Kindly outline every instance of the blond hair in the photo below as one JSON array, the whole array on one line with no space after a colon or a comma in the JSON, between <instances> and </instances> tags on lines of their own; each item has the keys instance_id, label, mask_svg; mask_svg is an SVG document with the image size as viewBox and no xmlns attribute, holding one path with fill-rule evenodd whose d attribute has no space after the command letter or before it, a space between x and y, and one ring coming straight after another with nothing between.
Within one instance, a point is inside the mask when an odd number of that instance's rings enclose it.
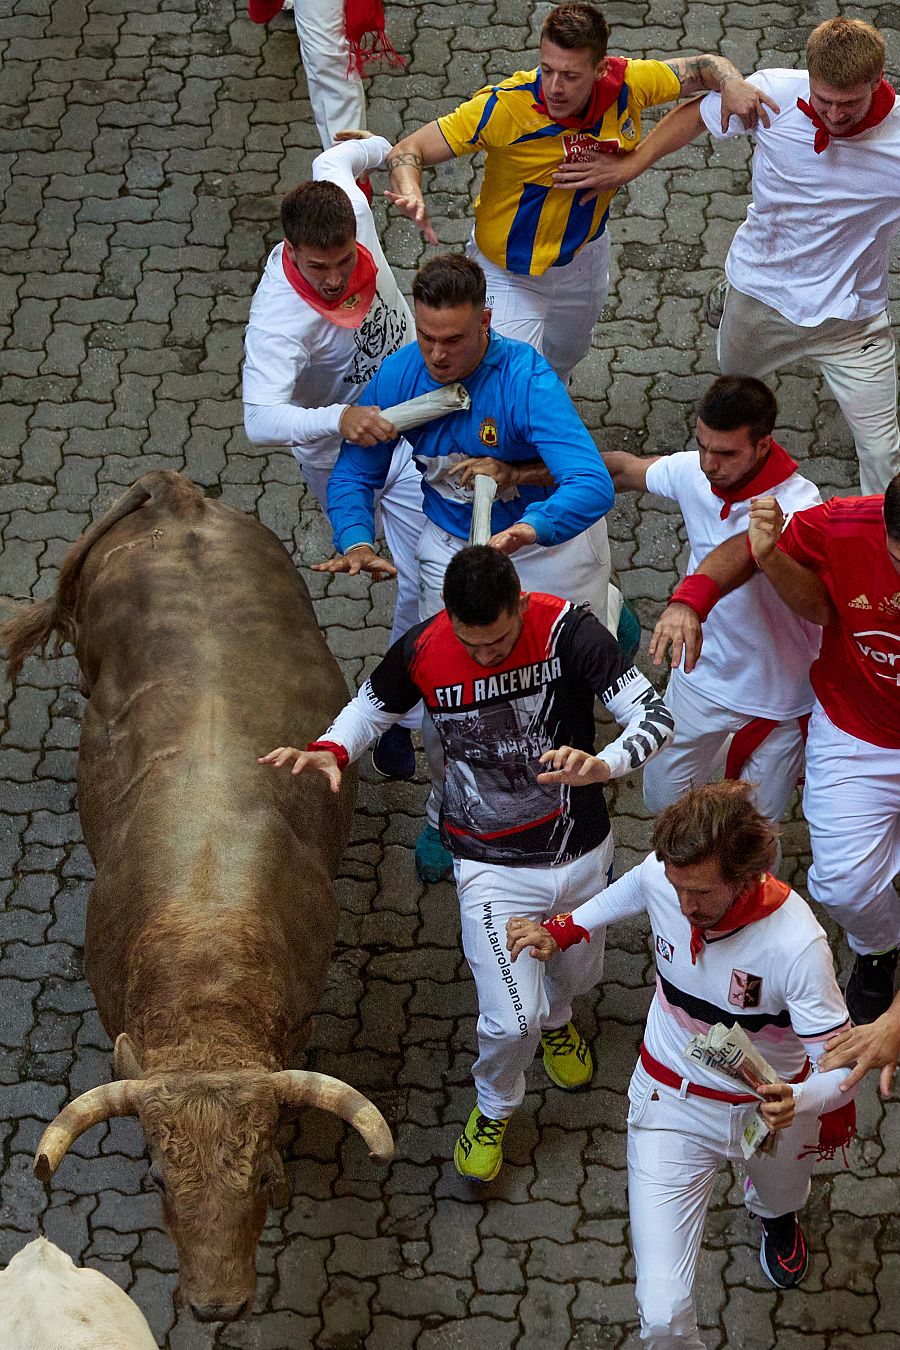
<instances>
[{"instance_id":1,"label":"blond hair","mask_svg":"<svg viewBox=\"0 0 900 1350\"><path fill-rule=\"evenodd\" d=\"M873 26L863 20L835 17L820 24L810 34L806 44L807 68L810 76L838 89L845 90L879 80L884 68L885 54L885 40Z\"/></svg>"},{"instance_id":2,"label":"blond hair","mask_svg":"<svg viewBox=\"0 0 900 1350\"><path fill-rule=\"evenodd\" d=\"M750 799L751 785L742 781L726 780L690 790L687 794L661 812L654 824L652 843L658 860L678 866L687 866L713 858L717 858L723 880L743 888L772 866L776 852L778 826L761 815Z\"/></svg>"}]
</instances>

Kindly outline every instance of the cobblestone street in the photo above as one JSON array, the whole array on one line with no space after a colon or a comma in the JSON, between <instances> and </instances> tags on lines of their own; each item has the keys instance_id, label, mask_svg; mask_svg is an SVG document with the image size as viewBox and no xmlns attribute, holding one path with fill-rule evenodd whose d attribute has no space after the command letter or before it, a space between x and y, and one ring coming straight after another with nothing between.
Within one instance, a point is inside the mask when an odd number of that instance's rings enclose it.
<instances>
[{"instance_id":1,"label":"cobblestone street","mask_svg":"<svg viewBox=\"0 0 900 1350\"><path fill-rule=\"evenodd\" d=\"M578 1009L598 1067L592 1090L570 1096L549 1085L539 1062L507 1135L507 1166L488 1188L465 1185L450 1162L454 1140L471 1107L476 997L461 951L454 888L419 884L412 857L427 792L423 756L415 783L383 783L364 763L354 832L339 882L342 928L306 1065L342 1077L375 1099L394 1129L398 1156L387 1171L368 1161L361 1140L330 1114L302 1116L289 1149L292 1203L271 1215L259 1251L260 1284L253 1320L205 1327L174 1306L175 1254L146 1181L143 1135L134 1120L114 1120L82 1136L46 1192L30 1172L41 1129L67 1099L110 1077L110 1046L81 973L84 916L92 869L80 835L74 776L82 701L74 658L30 660L6 707L0 762L0 1266L41 1229L77 1261L101 1269L133 1295L162 1347L264 1350L593 1350L639 1346L627 1228L624 1097L652 988L646 924L630 920L611 930L605 984ZM48 595L67 546L123 489L151 467L183 470L209 493L258 516L292 549L351 689L386 648L394 588L304 570L330 552L330 531L305 491L290 453L252 447L243 433L239 370L248 302L277 230L279 196L307 175L317 144L290 14L260 29L230 0L13 0L0 11L0 535L0 594ZM698 315L747 202L749 142L742 137L713 149L707 136L621 192L614 207L612 295L572 394L602 449L678 451L689 446L693 402L716 371L713 332ZM800 1292L777 1293L758 1266L758 1227L742 1208L741 1178L724 1170L716 1186L697 1283L702 1336L710 1350L895 1350L900 1343L900 1103L880 1101L872 1077L859 1097L860 1132L848 1158L820 1166L805 1217L812 1266ZM536 63L537 31L549 6L502 0L447 4L387 0L388 35L409 63L369 81L369 127L392 139L445 111L488 80ZM637 57L720 51L742 67L799 65L808 29L837 10L872 20L888 40L888 77L900 75L900 7L890 4L637 1L604 4L616 52ZM687 559L679 516L659 498L623 496L610 516L614 566L648 633ZM781 404L780 439L827 495L852 491L857 480L851 436L818 375L795 367L775 384ZM464 244L477 165L461 160L435 172L431 216L444 246ZM650 835L637 780L610 793L618 876L641 857ZM426 248L411 224L376 208L388 256L405 290ZM803 889L809 844L796 802L784 832L784 877ZM847 946L834 939L842 975Z\"/></svg>"}]
</instances>

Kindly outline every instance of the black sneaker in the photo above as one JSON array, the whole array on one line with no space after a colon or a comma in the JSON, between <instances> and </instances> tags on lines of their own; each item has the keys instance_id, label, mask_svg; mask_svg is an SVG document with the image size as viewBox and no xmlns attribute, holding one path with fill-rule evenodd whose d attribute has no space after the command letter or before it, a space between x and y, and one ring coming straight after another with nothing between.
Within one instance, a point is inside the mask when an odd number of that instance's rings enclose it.
<instances>
[{"instance_id":1,"label":"black sneaker","mask_svg":"<svg viewBox=\"0 0 900 1350\"><path fill-rule=\"evenodd\" d=\"M806 1274L809 1262L806 1241L794 1212L776 1218L761 1219L762 1233L760 1252L760 1262L763 1271L774 1286L780 1289L789 1289L799 1284Z\"/></svg>"},{"instance_id":2,"label":"black sneaker","mask_svg":"<svg viewBox=\"0 0 900 1350\"><path fill-rule=\"evenodd\" d=\"M395 725L382 735L372 749L372 763L377 772L384 777L392 779L409 779L414 776L416 767L415 753L412 743L410 730L399 725Z\"/></svg>"},{"instance_id":3,"label":"black sneaker","mask_svg":"<svg viewBox=\"0 0 900 1350\"><path fill-rule=\"evenodd\" d=\"M885 1012L893 1001L894 975L900 953L900 948L894 948L885 952L873 955L857 955L845 989L845 1000L853 1023L859 1025L872 1022Z\"/></svg>"}]
</instances>

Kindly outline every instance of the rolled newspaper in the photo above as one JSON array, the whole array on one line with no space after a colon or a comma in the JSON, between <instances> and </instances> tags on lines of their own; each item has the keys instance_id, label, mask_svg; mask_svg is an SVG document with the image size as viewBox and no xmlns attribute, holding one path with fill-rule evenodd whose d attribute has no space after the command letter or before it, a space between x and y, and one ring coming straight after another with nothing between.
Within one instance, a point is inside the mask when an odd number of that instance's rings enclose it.
<instances>
[{"instance_id":1,"label":"rolled newspaper","mask_svg":"<svg viewBox=\"0 0 900 1350\"><path fill-rule=\"evenodd\" d=\"M730 1028L718 1022L705 1034L695 1034L684 1049L685 1057L702 1066L711 1073L729 1083L738 1085L763 1101L758 1089L764 1084L778 1082L778 1075L765 1058L758 1052L743 1029L736 1024ZM757 1149L767 1151L774 1146L775 1139L757 1110L749 1121L742 1135L741 1148L745 1158L750 1158Z\"/></svg>"},{"instance_id":2,"label":"rolled newspaper","mask_svg":"<svg viewBox=\"0 0 900 1350\"><path fill-rule=\"evenodd\" d=\"M467 410L471 405L471 398L462 384L452 383L389 408L381 409L381 415L385 420L392 423L401 433L456 411Z\"/></svg>"},{"instance_id":3,"label":"rolled newspaper","mask_svg":"<svg viewBox=\"0 0 900 1350\"><path fill-rule=\"evenodd\" d=\"M497 493L497 482L493 477L483 474L475 474L474 479L472 514L469 539L469 545L487 545L492 533L491 514L492 505Z\"/></svg>"}]
</instances>

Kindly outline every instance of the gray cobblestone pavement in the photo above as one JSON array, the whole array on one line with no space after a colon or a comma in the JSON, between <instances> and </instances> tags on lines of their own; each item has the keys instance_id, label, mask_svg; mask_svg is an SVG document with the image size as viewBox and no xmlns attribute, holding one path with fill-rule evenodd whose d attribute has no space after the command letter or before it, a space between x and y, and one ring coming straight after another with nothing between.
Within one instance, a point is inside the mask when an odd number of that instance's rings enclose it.
<instances>
[{"instance_id":1,"label":"gray cobblestone pavement","mask_svg":"<svg viewBox=\"0 0 900 1350\"><path fill-rule=\"evenodd\" d=\"M110 1048L81 975L81 939L91 870L76 816L74 769L81 702L72 658L31 663L8 705L0 761L0 1143L0 1264L42 1228L75 1258L102 1269L134 1295L161 1343L177 1350L223 1347L401 1350L595 1350L638 1345L625 1198L624 1094L649 996L650 963L643 924L622 924L612 933L606 983L579 1011L599 1065L594 1089L571 1098L548 1086L538 1067L508 1134L508 1165L493 1185L477 1192L459 1181L448 1158L470 1106L476 1000L460 952L453 889L416 882L411 849L424 804L424 783L383 785L364 770L354 833L339 886L344 920L308 1063L351 1080L380 1103L397 1133L397 1161L384 1174L333 1117L304 1118L291 1145L293 1200L264 1230L256 1317L235 1327L202 1327L173 1307L174 1257L154 1196L143 1192L143 1141L135 1122L115 1121L81 1138L47 1195L29 1171L40 1128L67 1098L107 1078ZM47 594L67 545L125 486L150 467L182 468L210 492L260 516L309 564L331 542L286 453L256 450L242 435L238 369L246 307L275 227L277 198L307 172L316 141L289 17L260 30L221 0L17 0L0 12L0 308L2 592ZM688 444L691 403L715 369L712 332L699 323L698 308L745 207L747 146L736 141L715 151L699 143L621 194L615 211L613 296L573 389L584 417L605 447L681 449ZM714 1194L697 1288L706 1345L754 1350L893 1350L900 1342L899 1105L880 1103L871 1084L863 1095L851 1170L823 1165L806 1213L813 1264L802 1291L781 1295L765 1284L735 1178L724 1171ZM390 0L389 32L411 62L370 82L370 126L394 138L496 76L527 64L542 13L517 0L471 0L465 6ZM835 10L830 0L796 4L640 0L606 5L617 49L636 56L719 49L743 66L798 64L807 28ZM622 499L610 520L615 562L645 625L653 621L685 560L684 535L671 508L650 497ZM825 489L846 492L856 480L850 436L817 377L797 369L780 379L783 439ZM306 573L331 644L353 686L387 644L391 588ZM462 162L436 175L432 195L436 228L445 245L464 242L473 167ZM638 859L649 835L637 784L614 792L618 872ZM409 223L393 218L385 227L386 249L405 285L424 250ZM808 838L796 812L785 829L786 876L803 886ZM893 72L900 66L900 8L857 4L886 33Z\"/></svg>"}]
</instances>

